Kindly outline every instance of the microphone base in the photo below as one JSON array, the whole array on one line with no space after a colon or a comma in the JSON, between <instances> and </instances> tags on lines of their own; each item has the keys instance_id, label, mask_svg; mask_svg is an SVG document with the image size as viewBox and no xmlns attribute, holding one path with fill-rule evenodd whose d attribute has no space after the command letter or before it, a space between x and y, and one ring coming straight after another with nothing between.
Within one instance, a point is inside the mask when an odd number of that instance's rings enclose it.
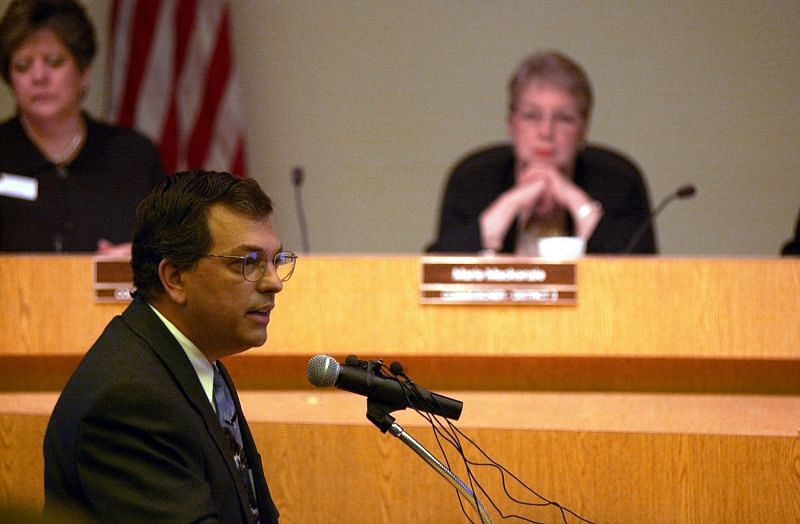
<instances>
[{"instance_id":1,"label":"microphone base","mask_svg":"<svg viewBox=\"0 0 800 524\"><path fill-rule=\"evenodd\" d=\"M367 419L371 422L383 433L385 433L391 429L395 422L395 418L389 413L393 410L391 408L368 399L367 404Z\"/></svg>"}]
</instances>

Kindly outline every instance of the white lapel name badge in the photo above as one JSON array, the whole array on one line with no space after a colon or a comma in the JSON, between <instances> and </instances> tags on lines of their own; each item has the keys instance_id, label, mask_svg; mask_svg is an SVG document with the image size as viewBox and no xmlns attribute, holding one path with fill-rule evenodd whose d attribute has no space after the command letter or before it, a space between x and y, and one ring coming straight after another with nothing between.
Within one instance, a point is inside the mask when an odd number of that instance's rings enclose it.
<instances>
[{"instance_id":1,"label":"white lapel name badge","mask_svg":"<svg viewBox=\"0 0 800 524\"><path fill-rule=\"evenodd\" d=\"M38 197L38 180L34 178L6 173L0 173L0 196L4 196L31 201L36 201Z\"/></svg>"}]
</instances>

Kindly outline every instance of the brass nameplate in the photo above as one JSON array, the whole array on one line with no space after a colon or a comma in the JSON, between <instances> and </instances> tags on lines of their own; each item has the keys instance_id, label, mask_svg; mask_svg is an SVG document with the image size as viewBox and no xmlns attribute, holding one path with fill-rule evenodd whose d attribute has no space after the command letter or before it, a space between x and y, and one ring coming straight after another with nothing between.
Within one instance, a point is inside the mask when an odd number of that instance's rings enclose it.
<instances>
[{"instance_id":1,"label":"brass nameplate","mask_svg":"<svg viewBox=\"0 0 800 524\"><path fill-rule=\"evenodd\" d=\"M98 255L93 257L93 281L95 302L110 302L114 303L127 302L132 299L131 294L134 288L132 270L129 256L110 256Z\"/></svg>"},{"instance_id":2,"label":"brass nameplate","mask_svg":"<svg viewBox=\"0 0 800 524\"><path fill-rule=\"evenodd\" d=\"M538 258L507 256L427 256L421 258L421 275L420 300L422 304L517 305L577 305L577 268L575 262L548 261Z\"/></svg>"}]
</instances>

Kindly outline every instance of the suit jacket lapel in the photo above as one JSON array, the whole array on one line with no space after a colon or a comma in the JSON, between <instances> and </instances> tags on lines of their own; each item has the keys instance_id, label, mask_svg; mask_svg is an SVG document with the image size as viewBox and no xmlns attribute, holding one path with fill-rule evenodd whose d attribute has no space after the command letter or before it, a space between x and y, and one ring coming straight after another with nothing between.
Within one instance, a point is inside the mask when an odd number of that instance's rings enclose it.
<instances>
[{"instance_id":1,"label":"suit jacket lapel","mask_svg":"<svg viewBox=\"0 0 800 524\"><path fill-rule=\"evenodd\" d=\"M215 414L201 385L195 371L181 346L145 301L137 298L132 303L122 315L123 321L147 343L173 376L195 410L209 420L216 420Z\"/></svg>"},{"instance_id":2,"label":"suit jacket lapel","mask_svg":"<svg viewBox=\"0 0 800 524\"><path fill-rule=\"evenodd\" d=\"M122 315L123 321L147 343L173 376L192 406L203 418L210 436L224 459L232 479L236 485L241 509L244 515L250 513L246 489L234 462L233 454L229 442L190 362L181 346L145 301L137 298L131 304ZM222 372L234 397L234 402L241 416L239 401L226 370ZM248 427L247 432L249 444L254 446ZM251 455L246 451L248 459ZM260 474L263 480L263 470Z\"/></svg>"}]
</instances>

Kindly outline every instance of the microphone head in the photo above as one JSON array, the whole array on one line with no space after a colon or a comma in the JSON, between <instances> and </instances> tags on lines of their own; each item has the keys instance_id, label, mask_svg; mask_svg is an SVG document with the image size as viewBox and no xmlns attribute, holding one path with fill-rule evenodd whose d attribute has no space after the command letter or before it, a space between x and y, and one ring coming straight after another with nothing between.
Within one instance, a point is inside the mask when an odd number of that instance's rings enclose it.
<instances>
[{"instance_id":1,"label":"microphone head","mask_svg":"<svg viewBox=\"0 0 800 524\"><path fill-rule=\"evenodd\" d=\"M333 387L340 373L341 367L337 361L333 357L326 355L316 355L309 360L307 371L307 376L310 383L315 386L320 387Z\"/></svg>"},{"instance_id":2,"label":"microphone head","mask_svg":"<svg viewBox=\"0 0 800 524\"><path fill-rule=\"evenodd\" d=\"M394 361L390 364L389 368L390 372L394 375L404 376L405 374L404 368L400 362Z\"/></svg>"},{"instance_id":3,"label":"microphone head","mask_svg":"<svg viewBox=\"0 0 800 524\"><path fill-rule=\"evenodd\" d=\"M688 184L679 188L675 193L678 198L685 198L692 197L696 192L696 187L692 184Z\"/></svg>"},{"instance_id":4,"label":"microphone head","mask_svg":"<svg viewBox=\"0 0 800 524\"><path fill-rule=\"evenodd\" d=\"M301 186L303 182L304 176L304 171L302 167L297 166L292 169L292 181L295 186Z\"/></svg>"}]
</instances>

